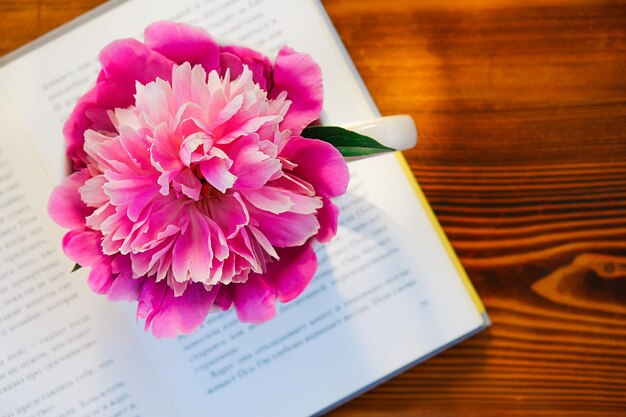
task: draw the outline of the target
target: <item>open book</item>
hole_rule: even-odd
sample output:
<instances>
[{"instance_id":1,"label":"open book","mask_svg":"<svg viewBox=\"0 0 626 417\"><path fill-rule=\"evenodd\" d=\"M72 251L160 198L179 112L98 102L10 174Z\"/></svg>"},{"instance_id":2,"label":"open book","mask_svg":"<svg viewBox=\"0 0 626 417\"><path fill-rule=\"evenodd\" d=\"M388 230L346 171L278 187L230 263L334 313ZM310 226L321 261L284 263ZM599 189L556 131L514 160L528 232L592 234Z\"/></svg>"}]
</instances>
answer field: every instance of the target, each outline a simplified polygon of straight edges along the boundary
<instances>
[{"instance_id":1,"label":"open book","mask_svg":"<svg viewBox=\"0 0 626 417\"><path fill-rule=\"evenodd\" d=\"M85 270L69 275L72 265L59 248L63 232L47 218L46 204L53 185L60 182L66 171L61 127L79 95L87 89L98 71L97 54L105 44L116 38L140 37L144 27L155 20L170 19L203 26L216 37L244 43L272 54L284 43L313 56L322 66L325 84L324 118L327 123L337 124L376 117L376 109L319 2L314 0L186 0L168 1L132 0L107 4L0 61L0 327L0 417L35 416L221 417L298 416L321 414L489 325L485 311L400 153L350 163L351 183L347 194L336 201L341 209L339 233L332 243L318 250L320 265L316 276L301 298L280 306L276 319L258 326L239 323L233 312L211 315L197 333L174 340L156 340L135 322L133 304L109 302L87 289Z\"/></svg>"}]
</instances>

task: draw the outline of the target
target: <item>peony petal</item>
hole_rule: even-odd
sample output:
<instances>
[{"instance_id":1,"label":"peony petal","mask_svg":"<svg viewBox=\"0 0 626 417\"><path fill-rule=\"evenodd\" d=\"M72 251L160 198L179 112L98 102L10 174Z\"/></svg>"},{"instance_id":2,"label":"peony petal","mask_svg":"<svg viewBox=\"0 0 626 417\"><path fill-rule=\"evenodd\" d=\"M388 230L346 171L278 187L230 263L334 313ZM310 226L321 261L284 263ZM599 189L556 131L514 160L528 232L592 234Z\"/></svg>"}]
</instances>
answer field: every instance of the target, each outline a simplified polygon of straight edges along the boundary
<instances>
[{"instance_id":1,"label":"peony petal","mask_svg":"<svg viewBox=\"0 0 626 417\"><path fill-rule=\"evenodd\" d=\"M135 171L142 173L148 171L154 171L149 152L145 151L149 148L150 143L145 135L146 131L135 130L127 126L120 126L119 137L120 146L132 161L132 166Z\"/></svg>"},{"instance_id":2,"label":"peony petal","mask_svg":"<svg viewBox=\"0 0 626 417\"><path fill-rule=\"evenodd\" d=\"M258 263L254 253L252 239L245 228L242 228L237 234L228 240L229 249L234 256L237 256L236 261L239 266L243 265L244 268L249 268L254 272L262 273L262 268Z\"/></svg>"},{"instance_id":3,"label":"peony petal","mask_svg":"<svg viewBox=\"0 0 626 417\"><path fill-rule=\"evenodd\" d=\"M200 195L202 188L202 183L196 176L191 169L185 168L173 176L172 180L174 185L185 195L191 199L195 201L200 200Z\"/></svg>"},{"instance_id":4,"label":"peony petal","mask_svg":"<svg viewBox=\"0 0 626 417\"><path fill-rule=\"evenodd\" d=\"M234 303L237 315L240 321L259 324L272 319L276 313L275 301L276 303L276 293L263 279L259 274L251 274L246 282L242 284L234 284Z\"/></svg>"},{"instance_id":5,"label":"peony petal","mask_svg":"<svg viewBox=\"0 0 626 417\"><path fill-rule=\"evenodd\" d=\"M104 186L104 192L110 199L111 204L127 208L127 214L129 219L134 222L138 219L145 207L160 195L159 190L159 186L157 182L158 177L155 173L143 176L130 177L111 171L106 171L105 176L108 181Z\"/></svg>"},{"instance_id":6,"label":"peony petal","mask_svg":"<svg viewBox=\"0 0 626 417\"><path fill-rule=\"evenodd\" d=\"M235 192L231 194L217 195L213 196L209 209L211 217L224 232L227 239L234 237L242 227L248 224L249 220L249 215L245 204L238 193Z\"/></svg>"},{"instance_id":7,"label":"peony petal","mask_svg":"<svg viewBox=\"0 0 626 417\"><path fill-rule=\"evenodd\" d=\"M270 91L272 84L272 65L269 59L262 54L254 50L244 47L232 45L221 48L220 59L220 73L223 75L228 68L233 79L240 75L243 70L243 65L246 65L252 72L254 82L259 84L260 88L266 91Z\"/></svg>"},{"instance_id":8,"label":"peony petal","mask_svg":"<svg viewBox=\"0 0 626 417\"><path fill-rule=\"evenodd\" d=\"M112 282L107 294L107 299L111 301L136 301L138 298L144 283L147 278L143 277L135 278L125 275L120 275Z\"/></svg>"},{"instance_id":9,"label":"peony petal","mask_svg":"<svg viewBox=\"0 0 626 417\"><path fill-rule=\"evenodd\" d=\"M309 124L319 118L322 109L323 99L323 92L322 75L320 67L309 55L296 52L290 48L284 46L279 52L275 61L273 76L273 85L268 97L272 99L277 98L283 90L287 92L287 99L291 101L291 105L281 125L281 130L290 129L294 134L298 134Z\"/></svg>"},{"instance_id":10,"label":"peony petal","mask_svg":"<svg viewBox=\"0 0 626 417\"><path fill-rule=\"evenodd\" d=\"M206 137L208 136L202 132L197 132L185 137L180 146L179 155L180 160L185 166L189 167L192 162L197 162L197 156L200 152L204 153L204 149L210 142L210 138Z\"/></svg>"},{"instance_id":11,"label":"peony petal","mask_svg":"<svg viewBox=\"0 0 626 417\"><path fill-rule=\"evenodd\" d=\"M272 257L278 259L279 257L275 249L271 244L267 238L260 230L253 226L248 226L248 229L264 251Z\"/></svg>"},{"instance_id":12,"label":"peony petal","mask_svg":"<svg viewBox=\"0 0 626 417\"><path fill-rule=\"evenodd\" d=\"M326 243L334 238L337 232L339 211L339 208L331 202L328 198L324 197L323 200L323 205L318 212L318 219L320 223L320 229L316 237L317 240L322 243Z\"/></svg>"},{"instance_id":13,"label":"peony petal","mask_svg":"<svg viewBox=\"0 0 626 417\"><path fill-rule=\"evenodd\" d=\"M278 214L289 211L294 204L287 193L280 189L275 188L273 187L265 186L255 190L242 190L242 194L246 200L253 204L257 208L271 213Z\"/></svg>"},{"instance_id":14,"label":"peony petal","mask_svg":"<svg viewBox=\"0 0 626 417\"><path fill-rule=\"evenodd\" d=\"M103 235L102 245L103 253L107 255L114 255L119 252L126 253L130 252L130 248L126 248L126 250L122 252L122 247L130 235L136 227L136 223L129 220L125 210L123 209L116 209L114 213L110 215L107 219L102 222L100 229ZM129 246L127 242L125 246Z\"/></svg>"},{"instance_id":15,"label":"peony petal","mask_svg":"<svg viewBox=\"0 0 626 417\"><path fill-rule=\"evenodd\" d=\"M137 312L137 319L145 319L145 330L149 329L156 314L160 312L164 300L167 293L172 291L164 281L158 282L158 283L150 279L145 280L145 281L138 299Z\"/></svg>"},{"instance_id":16,"label":"peony petal","mask_svg":"<svg viewBox=\"0 0 626 417\"><path fill-rule=\"evenodd\" d=\"M213 156L208 159L203 161L199 164L201 173L202 175L210 185L214 187L222 193L231 188L237 179L237 177L230 172L229 167L233 163L217 156Z\"/></svg>"},{"instance_id":17,"label":"peony petal","mask_svg":"<svg viewBox=\"0 0 626 417\"><path fill-rule=\"evenodd\" d=\"M149 146L150 142L146 140L145 136L127 127L122 125L120 134L112 136L110 133L106 134L92 130L87 130L84 134L84 150L89 157L89 163L90 171L95 174L111 169L131 176L142 175L147 171L154 171L150 159L146 150Z\"/></svg>"},{"instance_id":18,"label":"peony petal","mask_svg":"<svg viewBox=\"0 0 626 417\"><path fill-rule=\"evenodd\" d=\"M107 112L113 124L118 132L120 132L122 126L128 127L134 130L137 130L141 128L141 124L139 118L137 114L134 110L130 109L116 108Z\"/></svg>"},{"instance_id":19,"label":"peony petal","mask_svg":"<svg viewBox=\"0 0 626 417\"><path fill-rule=\"evenodd\" d=\"M103 190L103 186L106 182L104 175L98 175L88 179L79 189L81 200L89 207L99 208L108 202L108 198Z\"/></svg>"},{"instance_id":20,"label":"peony petal","mask_svg":"<svg viewBox=\"0 0 626 417\"><path fill-rule=\"evenodd\" d=\"M272 185L288 190L301 195L310 196L315 196L315 190L313 186L307 182L300 178L296 177L289 172L293 170L297 165L293 163L294 167L289 168L289 171L283 173L281 177L276 180L272 182ZM283 164L283 170L285 165Z\"/></svg>"},{"instance_id":21,"label":"peony petal","mask_svg":"<svg viewBox=\"0 0 626 417\"><path fill-rule=\"evenodd\" d=\"M103 257L100 262L94 265L88 276L88 284L92 291L98 294L106 294L109 290L110 287L113 282L114 278L112 274L110 259L109 257Z\"/></svg>"},{"instance_id":22,"label":"peony petal","mask_svg":"<svg viewBox=\"0 0 626 417\"><path fill-rule=\"evenodd\" d=\"M99 208L94 211L91 215L86 218L86 226L94 230L101 230L103 223L111 216L115 215L116 211L115 207L108 203Z\"/></svg>"},{"instance_id":23,"label":"peony petal","mask_svg":"<svg viewBox=\"0 0 626 417\"><path fill-rule=\"evenodd\" d=\"M146 277L133 278L130 260L128 256L117 256L112 259L111 264L112 273L116 275L116 279L112 282L107 294L107 298L112 301L136 301L139 297Z\"/></svg>"},{"instance_id":24,"label":"peony petal","mask_svg":"<svg viewBox=\"0 0 626 417\"><path fill-rule=\"evenodd\" d=\"M145 85L159 78L168 81L171 79L174 62L162 55L154 51L144 44L134 39L120 39L112 42L103 48L99 56L102 67L102 71L104 79L114 82L123 88L126 95L132 96L135 92L135 84L138 82Z\"/></svg>"},{"instance_id":25,"label":"peony petal","mask_svg":"<svg viewBox=\"0 0 626 417\"><path fill-rule=\"evenodd\" d=\"M169 21L159 21L148 26L145 30L145 42L148 47L178 64L182 64L188 62L192 65L201 64L207 73L219 68L219 48L217 44L206 31L198 27L191 26L183 23L176 23Z\"/></svg>"},{"instance_id":26,"label":"peony petal","mask_svg":"<svg viewBox=\"0 0 626 417\"><path fill-rule=\"evenodd\" d=\"M224 311L228 310L232 306L234 297L234 285L222 285L219 287L219 291L214 302L214 306Z\"/></svg>"},{"instance_id":27,"label":"peony petal","mask_svg":"<svg viewBox=\"0 0 626 417\"><path fill-rule=\"evenodd\" d=\"M214 256L214 249L212 245L212 231L211 224L212 220L196 209L192 207L188 212L189 224L187 230L179 235L173 248L172 257L172 266L174 277L179 283L188 280L196 282L205 282L209 280L210 276L210 270Z\"/></svg>"},{"instance_id":28,"label":"peony petal","mask_svg":"<svg viewBox=\"0 0 626 417\"><path fill-rule=\"evenodd\" d=\"M259 230L263 233L274 247L283 247L300 246L317 233L320 227L318 220L314 214L300 214L289 212L276 215L268 212L257 209L250 205L248 208L250 214L251 220L257 222Z\"/></svg>"},{"instance_id":29,"label":"peony petal","mask_svg":"<svg viewBox=\"0 0 626 417\"><path fill-rule=\"evenodd\" d=\"M322 199L317 196L302 195L280 187L274 187L275 182L271 182L270 185L263 186L257 190L241 190L242 195L256 207L263 210L276 214L288 211L301 214L312 214L322 207Z\"/></svg>"},{"instance_id":30,"label":"peony petal","mask_svg":"<svg viewBox=\"0 0 626 417\"><path fill-rule=\"evenodd\" d=\"M172 232L169 236L173 238L166 239L158 244L155 242L151 242L150 248L143 251L131 252L130 257L132 265L132 274L136 276L152 275L159 271L159 267L163 266L161 262L167 262L167 269L169 269L171 260L171 249L176 240L173 237L179 230L176 226L168 225L166 229ZM156 278L159 282L163 277L163 271L161 275Z\"/></svg>"},{"instance_id":31,"label":"peony petal","mask_svg":"<svg viewBox=\"0 0 626 417\"><path fill-rule=\"evenodd\" d=\"M84 169L74 173L64 179L59 185L55 187L50 196L48 203L48 213L53 220L62 227L72 229L85 227L85 218L90 215L92 211L81 199L79 188L83 186L90 177L88 170Z\"/></svg>"},{"instance_id":32,"label":"peony petal","mask_svg":"<svg viewBox=\"0 0 626 417\"><path fill-rule=\"evenodd\" d=\"M335 197L344 194L347 188L350 176L346 162L338 150L328 143L319 140L304 138L297 136L292 136L281 152L281 157L285 157L298 165L292 172L295 176L301 178L314 186L317 193L322 196Z\"/></svg>"},{"instance_id":33,"label":"peony petal","mask_svg":"<svg viewBox=\"0 0 626 417\"><path fill-rule=\"evenodd\" d=\"M261 187L282 169L282 165L280 160L272 158L260 150L260 143L257 135L253 134L235 141L228 155L233 159L233 164L230 170L237 178L234 187L239 190L246 189L257 189Z\"/></svg>"},{"instance_id":34,"label":"peony petal","mask_svg":"<svg viewBox=\"0 0 626 417\"><path fill-rule=\"evenodd\" d=\"M265 280L276 289L280 302L288 302L294 299L301 294L311 281L317 269L317 257L310 243L300 247L283 249L279 250L280 261L268 264L268 269L265 275Z\"/></svg>"},{"instance_id":35,"label":"peony petal","mask_svg":"<svg viewBox=\"0 0 626 417\"><path fill-rule=\"evenodd\" d=\"M241 59L237 56L231 53L225 52L220 52L220 75L224 76L227 70L229 71L230 77L235 78L239 77L242 73L244 68Z\"/></svg>"},{"instance_id":36,"label":"peony petal","mask_svg":"<svg viewBox=\"0 0 626 417\"><path fill-rule=\"evenodd\" d=\"M66 143L66 152L72 161L75 171L86 167L87 158L83 147L85 131L92 129L96 131L116 131L108 114L108 110L118 107L123 108L127 107L133 103L133 96L110 80L104 80L100 82L79 99L63 128L63 133Z\"/></svg>"},{"instance_id":37,"label":"peony petal","mask_svg":"<svg viewBox=\"0 0 626 417\"><path fill-rule=\"evenodd\" d=\"M138 310L138 318L146 318L146 328L150 328L154 336L158 338L166 337L173 338L181 334L189 334L197 330L206 318L219 291L219 286L215 286L208 292L202 284L190 284L182 295L175 298L173 291L164 282L156 283L146 282L142 290Z\"/></svg>"},{"instance_id":38,"label":"peony petal","mask_svg":"<svg viewBox=\"0 0 626 417\"><path fill-rule=\"evenodd\" d=\"M130 230L122 230L126 234L120 237L125 239L124 251L133 252L134 256L146 256L150 258L163 249L163 245L169 245L174 237L181 231L186 229L188 222L187 210L190 200L177 198L172 196L154 201L138 221L132 224ZM136 275L146 275L154 263L145 270L133 263L133 269ZM136 261L143 265L152 261L144 259L144 262ZM117 232L111 227L108 232ZM126 222L122 217L121 221Z\"/></svg>"},{"instance_id":39,"label":"peony petal","mask_svg":"<svg viewBox=\"0 0 626 417\"><path fill-rule=\"evenodd\" d=\"M282 165L280 163L277 159L266 159L262 161L249 163L245 162L233 166L232 171L237 178L234 187L239 190L252 189L257 189L261 187L274 177L280 170Z\"/></svg>"},{"instance_id":40,"label":"peony petal","mask_svg":"<svg viewBox=\"0 0 626 417\"><path fill-rule=\"evenodd\" d=\"M174 97L170 83L161 79L157 79L154 81L150 82L144 86L140 85L136 87L135 101L135 105L138 112L142 115L143 119L149 121L148 125L151 126L167 125L173 118L171 117L176 114L178 109L175 105Z\"/></svg>"},{"instance_id":41,"label":"peony petal","mask_svg":"<svg viewBox=\"0 0 626 417\"><path fill-rule=\"evenodd\" d=\"M167 276L167 281L166 281L169 287L173 290L174 296L174 297L178 297L183 295L190 283L190 281L179 282L174 279L172 274L170 273L171 274L166 274Z\"/></svg>"},{"instance_id":42,"label":"peony petal","mask_svg":"<svg viewBox=\"0 0 626 417\"><path fill-rule=\"evenodd\" d=\"M215 130L217 136L221 136L217 143L229 143L240 137L250 135L258 131L261 127L267 123L276 122L279 118L279 116L273 115L249 117L247 114L246 117L240 116L246 114L245 112L241 112L236 115L242 117L232 117L226 122L220 125L219 129Z\"/></svg>"},{"instance_id":43,"label":"peony petal","mask_svg":"<svg viewBox=\"0 0 626 417\"><path fill-rule=\"evenodd\" d=\"M94 231L80 230L72 230L64 236L62 244L65 255L76 263L84 267L93 266L102 260L105 256L102 252L101 243L101 234Z\"/></svg>"}]
</instances>

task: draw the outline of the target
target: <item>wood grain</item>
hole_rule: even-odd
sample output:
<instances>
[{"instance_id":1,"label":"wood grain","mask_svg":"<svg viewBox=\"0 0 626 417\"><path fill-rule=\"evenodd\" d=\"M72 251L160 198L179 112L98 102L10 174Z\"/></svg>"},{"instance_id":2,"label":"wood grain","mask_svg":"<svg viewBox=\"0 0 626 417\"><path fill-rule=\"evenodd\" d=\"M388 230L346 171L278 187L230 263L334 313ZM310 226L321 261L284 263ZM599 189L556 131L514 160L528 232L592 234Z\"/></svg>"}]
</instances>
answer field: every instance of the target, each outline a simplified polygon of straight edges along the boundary
<instances>
[{"instance_id":1,"label":"wood grain","mask_svg":"<svg viewBox=\"0 0 626 417\"><path fill-rule=\"evenodd\" d=\"M435 415L513 416L542 415L626 415L626 4L594 1L470 2L397 1L384 3L329 0L324 3L382 113L406 112L414 116L421 134L417 149L406 153L414 172L488 308L493 324L490 330L417 367L336 411L334 416Z\"/></svg>"},{"instance_id":2,"label":"wood grain","mask_svg":"<svg viewBox=\"0 0 626 417\"><path fill-rule=\"evenodd\" d=\"M472 1L397 0L393 1L324 0L324 5L383 114L410 113L420 129L419 146L406 154L413 170L487 306L494 325L489 330L394 379L331 413L335 416L617 416L626 415L626 2L588 0ZM102 2L101 1L0 0L0 55L10 51Z\"/></svg>"}]
</instances>

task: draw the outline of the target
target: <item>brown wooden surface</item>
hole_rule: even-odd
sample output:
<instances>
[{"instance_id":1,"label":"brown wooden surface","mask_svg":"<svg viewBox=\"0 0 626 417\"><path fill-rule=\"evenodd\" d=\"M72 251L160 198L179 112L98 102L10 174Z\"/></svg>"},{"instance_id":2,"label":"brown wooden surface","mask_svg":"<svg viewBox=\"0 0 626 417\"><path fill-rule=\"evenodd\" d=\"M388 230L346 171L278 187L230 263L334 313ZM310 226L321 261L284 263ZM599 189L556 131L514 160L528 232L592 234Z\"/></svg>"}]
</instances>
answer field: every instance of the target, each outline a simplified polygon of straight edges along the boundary
<instances>
[{"instance_id":1,"label":"brown wooden surface","mask_svg":"<svg viewBox=\"0 0 626 417\"><path fill-rule=\"evenodd\" d=\"M406 153L413 169L487 307L494 325L488 330L332 412L331 416L553 416L626 415L626 2L558 0L444 1L418 0L393 1L327 0L323 2L382 113L411 113L422 135L416 149ZM79 1L0 0L0 56L99 4L101 0Z\"/></svg>"}]
</instances>

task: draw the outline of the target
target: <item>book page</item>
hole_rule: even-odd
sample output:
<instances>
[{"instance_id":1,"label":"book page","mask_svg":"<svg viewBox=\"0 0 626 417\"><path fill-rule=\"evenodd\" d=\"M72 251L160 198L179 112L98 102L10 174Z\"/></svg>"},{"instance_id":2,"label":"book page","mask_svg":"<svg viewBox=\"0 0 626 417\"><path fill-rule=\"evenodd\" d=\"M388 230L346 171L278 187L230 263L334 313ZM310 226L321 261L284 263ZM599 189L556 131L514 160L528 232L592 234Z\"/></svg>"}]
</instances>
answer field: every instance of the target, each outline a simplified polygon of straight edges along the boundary
<instances>
[{"instance_id":1,"label":"book page","mask_svg":"<svg viewBox=\"0 0 626 417\"><path fill-rule=\"evenodd\" d=\"M338 236L331 244L318 248L319 269L310 286L298 300L280 306L278 316L270 322L257 326L239 323L234 313L210 315L198 333L171 341L157 341L137 328L137 335L171 395L180 414L192 416L199 405L218 410L220 416L307 416L318 412L478 328L483 324L481 316L455 281L449 279L455 272L447 255L432 245L435 235L406 181L390 186L389 179L402 179L402 172L393 155L351 163L352 178L349 193L337 200L342 211ZM249 401L242 401L241 395L250 396ZM386 176L379 176L380 169L385 169Z\"/></svg>"},{"instance_id":2,"label":"book page","mask_svg":"<svg viewBox=\"0 0 626 417\"><path fill-rule=\"evenodd\" d=\"M341 211L339 236L330 244L318 249L319 271L307 291L297 300L280 306L277 319L256 327L238 322L233 312L211 316L196 334L174 340L155 340L134 323L134 304L118 304L179 415L200 416L198 410L211 409L219 416L301 416L313 414L333 405L473 332L485 324L482 313L471 296L396 155L389 155L351 163L352 178L348 193L337 201ZM77 97L88 88L98 69L95 57L100 48L113 39L128 36L139 37L143 27L153 21L168 18L201 25L220 38L226 38L271 52L286 43L315 57L323 69L325 86L324 120L335 124L374 117L377 111L315 1L184 0L156 3L145 0L133 0L122 4L6 65L1 71L12 104L19 109L26 128L51 178L57 183L65 174L61 126ZM30 114L37 114L40 123L29 123Z\"/></svg>"},{"instance_id":3,"label":"book page","mask_svg":"<svg viewBox=\"0 0 626 417\"><path fill-rule=\"evenodd\" d=\"M48 175L39 164L28 141L10 113L11 108L0 88L0 124L2 128L0 139L0 417L71 416L91 417L100 416L149 417L174 415L168 401L128 327L116 325L125 320L117 309L113 309L102 298L90 292L86 284L86 270L70 274L72 265L60 249L62 234L51 223L46 214L47 197L53 187Z\"/></svg>"}]
</instances>

